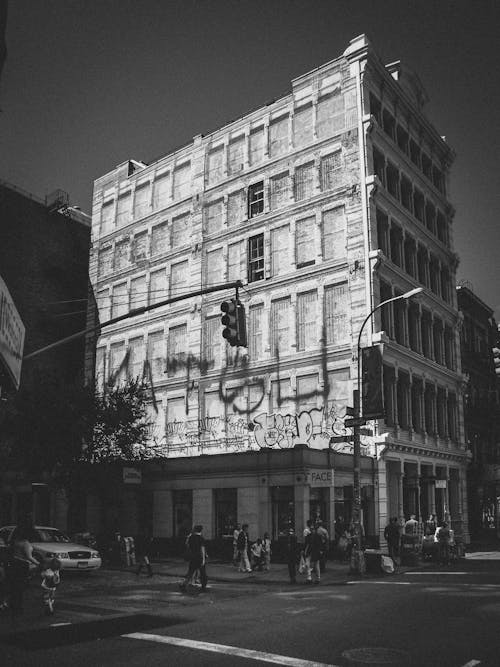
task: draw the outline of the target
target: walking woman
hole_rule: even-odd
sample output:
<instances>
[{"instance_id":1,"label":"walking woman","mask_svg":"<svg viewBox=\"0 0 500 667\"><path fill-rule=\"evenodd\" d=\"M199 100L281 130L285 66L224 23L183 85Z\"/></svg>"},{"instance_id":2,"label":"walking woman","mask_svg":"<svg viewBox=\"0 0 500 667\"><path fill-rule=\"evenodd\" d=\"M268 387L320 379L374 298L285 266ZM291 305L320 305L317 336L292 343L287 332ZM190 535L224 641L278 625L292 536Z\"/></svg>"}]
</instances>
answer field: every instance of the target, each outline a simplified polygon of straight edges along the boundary
<instances>
[{"instance_id":1,"label":"walking woman","mask_svg":"<svg viewBox=\"0 0 500 667\"><path fill-rule=\"evenodd\" d=\"M29 579L30 571L32 565L39 566L38 562L33 556L33 549L29 539L29 530L19 526L14 529L10 542L11 556L8 569L9 604L12 614L17 616L23 613L23 604L24 592Z\"/></svg>"}]
</instances>

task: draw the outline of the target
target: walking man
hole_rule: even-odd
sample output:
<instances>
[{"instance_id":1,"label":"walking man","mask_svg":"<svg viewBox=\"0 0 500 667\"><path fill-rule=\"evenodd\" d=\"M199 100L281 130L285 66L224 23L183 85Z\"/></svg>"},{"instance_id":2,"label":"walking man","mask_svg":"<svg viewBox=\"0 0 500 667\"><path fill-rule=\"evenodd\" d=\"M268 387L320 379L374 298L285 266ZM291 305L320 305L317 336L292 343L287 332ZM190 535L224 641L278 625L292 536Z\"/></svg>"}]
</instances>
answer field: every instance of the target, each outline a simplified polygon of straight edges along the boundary
<instances>
[{"instance_id":1,"label":"walking man","mask_svg":"<svg viewBox=\"0 0 500 667\"><path fill-rule=\"evenodd\" d=\"M252 572L248 555L249 538L248 537L248 524L243 524L242 529L238 536L237 542L239 562L239 566L238 571L243 572Z\"/></svg>"},{"instance_id":2,"label":"walking man","mask_svg":"<svg viewBox=\"0 0 500 667\"><path fill-rule=\"evenodd\" d=\"M205 541L202 535L203 528L200 524L193 527L193 532L188 539L189 561L188 571L184 580L180 585L181 590L186 590L188 584L191 580L195 572L198 570L200 574L201 588L201 593L207 589L208 578L206 572L206 550Z\"/></svg>"},{"instance_id":3,"label":"walking man","mask_svg":"<svg viewBox=\"0 0 500 667\"><path fill-rule=\"evenodd\" d=\"M387 542L389 555L394 562L399 553L399 547L400 535L399 530L398 521L397 517L392 517L389 522L386 526L384 530L384 537Z\"/></svg>"},{"instance_id":4,"label":"walking man","mask_svg":"<svg viewBox=\"0 0 500 667\"><path fill-rule=\"evenodd\" d=\"M294 528L290 527L288 531L286 546L286 552L288 571L291 585L296 583L297 550L297 539Z\"/></svg>"},{"instance_id":5,"label":"walking man","mask_svg":"<svg viewBox=\"0 0 500 667\"><path fill-rule=\"evenodd\" d=\"M239 558L238 547L237 543L238 541L238 537L241 530L240 524L238 523L237 523L233 532L233 565L236 566L238 565L238 556Z\"/></svg>"}]
</instances>

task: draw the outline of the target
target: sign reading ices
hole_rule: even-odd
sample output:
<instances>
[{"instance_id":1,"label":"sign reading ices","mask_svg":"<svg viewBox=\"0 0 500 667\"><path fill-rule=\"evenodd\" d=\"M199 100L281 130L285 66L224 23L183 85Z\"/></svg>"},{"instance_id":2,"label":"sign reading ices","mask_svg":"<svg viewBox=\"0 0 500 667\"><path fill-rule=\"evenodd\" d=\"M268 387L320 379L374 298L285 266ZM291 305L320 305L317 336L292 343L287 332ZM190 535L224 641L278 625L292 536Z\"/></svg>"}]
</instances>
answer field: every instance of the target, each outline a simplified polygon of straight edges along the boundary
<instances>
[{"instance_id":1,"label":"sign reading ices","mask_svg":"<svg viewBox=\"0 0 500 667\"><path fill-rule=\"evenodd\" d=\"M21 373L22 358L24 345L25 331L25 327L17 310L7 287L0 276L0 360L10 376L16 389L19 388Z\"/></svg>"}]
</instances>

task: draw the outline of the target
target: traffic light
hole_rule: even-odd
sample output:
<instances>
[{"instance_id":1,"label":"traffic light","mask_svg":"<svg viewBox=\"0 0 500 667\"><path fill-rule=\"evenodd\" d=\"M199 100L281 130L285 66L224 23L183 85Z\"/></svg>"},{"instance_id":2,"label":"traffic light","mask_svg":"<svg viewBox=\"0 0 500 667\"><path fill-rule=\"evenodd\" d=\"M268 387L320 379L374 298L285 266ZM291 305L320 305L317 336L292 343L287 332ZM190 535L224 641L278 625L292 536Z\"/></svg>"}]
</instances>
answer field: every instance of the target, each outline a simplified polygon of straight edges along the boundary
<instances>
[{"instance_id":1,"label":"traffic light","mask_svg":"<svg viewBox=\"0 0 500 667\"><path fill-rule=\"evenodd\" d=\"M366 419L374 419L384 417L382 364L382 351L379 345L375 345L362 348L361 352L362 372L361 378L362 382L362 417Z\"/></svg>"},{"instance_id":2,"label":"traffic light","mask_svg":"<svg viewBox=\"0 0 500 667\"><path fill-rule=\"evenodd\" d=\"M223 314L221 318L221 324L225 327L222 332L222 336L226 339L231 346L247 346L245 310L239 299L233 298L228 301L222 302L220 307Z\"/></svg>"},{"instance_id":3,"label":"traffic light","mask_svg":"<svg viewBox=\"0 0 500 667\"><path fill-rule=\"evenodd\" d=\"M500 340L497 340L496 346L492 348L493 357L494 369L496 374L500 379Z\"/></svg>"}]
</instances>

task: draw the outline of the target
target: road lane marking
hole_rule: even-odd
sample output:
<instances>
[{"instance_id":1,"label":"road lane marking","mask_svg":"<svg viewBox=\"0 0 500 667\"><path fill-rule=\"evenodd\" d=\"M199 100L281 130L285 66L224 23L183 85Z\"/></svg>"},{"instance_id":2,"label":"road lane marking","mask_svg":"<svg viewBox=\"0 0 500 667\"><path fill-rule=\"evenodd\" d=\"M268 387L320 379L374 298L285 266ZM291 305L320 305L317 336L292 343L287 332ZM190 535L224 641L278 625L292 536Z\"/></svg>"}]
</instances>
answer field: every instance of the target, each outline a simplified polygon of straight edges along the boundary
<instances>
[{"instance_id":1,"label":"road lane marking","mask_svg":"<svg viewBox=\"0 0 500 667\"><path fill-rule=\"evenodd\" d=\"M353 581L347 581L347 585L368 584L372 584L395 585L413 585L413 582L388 581L378 581L368 580L364 581L358 580Z\"/></svg>"},{"instance_id":2,"label":"road lane marking","mask_svg":"<svg viewBox=\"0 0 500 667\"><path fill-rule=\"evenodd\" d=\"M404 574L408 576L411 575L467 575L471 574L470 572L458 571L415 571L411 572L411 571Z\"/></svg>"},{"instance_id":3,"label":"road lane marking","mask_svg":"<svg viewBox=\"0 0 500 667\"><path fill-rule=\"evenodd\" d=\"M311 611L316 609L316 607L303 607L305 608L297 609L285 609L286 613L291 614L293 615L302 613L307 611Z\"/></svg>"},{"instance_id":4,"label":"road lane marking","mask_svg":"<svg viewBox=\"0 0 500 667\"><path fill-rule=\"evenodd\" d=\"M473 659L462 666L465 667L475 667L475 666L480 664L481 661L475 660Z\"/></svg>"},{"instance_id":5,"label":"road lane marking","mask_svg":"<svg viewBox=\"0 0 500 667\"><path fill-rule=\"evenodd\" d=\"M249 659L253 659L276 664L285 665L289 667L339 667L335 665L306 660L259 651L241 648L233 646L205 642L183 638L144 633L131 633L122 635L122 637L167 644L188 648L226 654Z\"/></svg>"},{"instance_id":6,"label":"road lane marking","mask_svg":"<svg viewBox=\"0 0 500 667\"><path fill-rule=\"evenodd\" d=\"M71 622L57 622L59 623L55 623L49 624L52 626L50 627L55 627L71 625Z\"/></svg>"}]
</instances>

